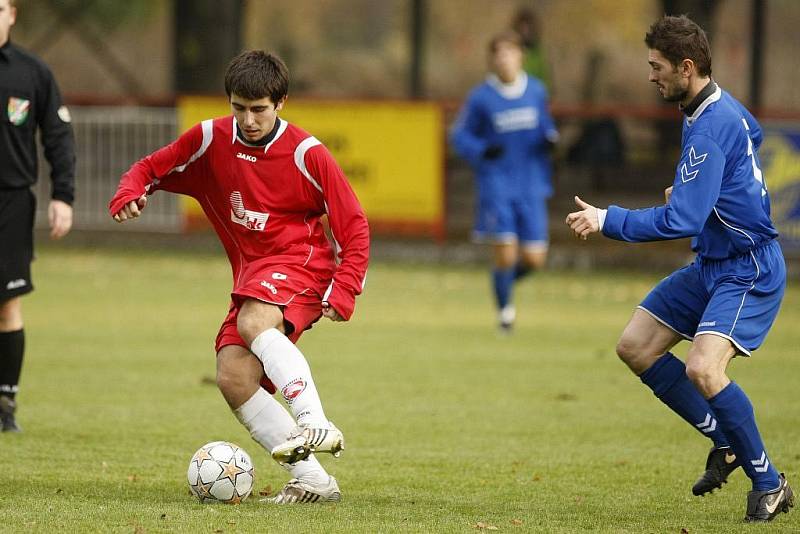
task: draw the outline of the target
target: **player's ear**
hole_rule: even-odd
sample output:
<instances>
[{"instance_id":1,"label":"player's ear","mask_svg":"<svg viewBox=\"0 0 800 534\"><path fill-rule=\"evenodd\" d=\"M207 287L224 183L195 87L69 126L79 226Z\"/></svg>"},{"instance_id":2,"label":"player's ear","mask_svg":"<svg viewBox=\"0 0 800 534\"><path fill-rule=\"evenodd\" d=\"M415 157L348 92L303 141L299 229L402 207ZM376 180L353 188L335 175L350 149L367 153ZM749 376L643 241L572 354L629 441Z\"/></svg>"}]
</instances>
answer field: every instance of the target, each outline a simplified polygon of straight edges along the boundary
<instances>
[{"instance_id":1,"label":"player's ear","mask_svg":"<svg viewBox=\"0 0 800 534\"><path fill-rule=\"evenodd\" d=\"M286 96L284 96L276 105L275 107L276 111L281 111L288 97Z\"/></svg>"},{"instance_id":2,"label":"player's ear","mask_svg":"<svg viewBox=\"0 0 800 534\"><path fill-rule=\"evenodd\" d=\"M689 77L692 73L696 72L696 66L692 59L685 59L680 62L679 69L683 77Z\"/></svg>"}]
</instances>

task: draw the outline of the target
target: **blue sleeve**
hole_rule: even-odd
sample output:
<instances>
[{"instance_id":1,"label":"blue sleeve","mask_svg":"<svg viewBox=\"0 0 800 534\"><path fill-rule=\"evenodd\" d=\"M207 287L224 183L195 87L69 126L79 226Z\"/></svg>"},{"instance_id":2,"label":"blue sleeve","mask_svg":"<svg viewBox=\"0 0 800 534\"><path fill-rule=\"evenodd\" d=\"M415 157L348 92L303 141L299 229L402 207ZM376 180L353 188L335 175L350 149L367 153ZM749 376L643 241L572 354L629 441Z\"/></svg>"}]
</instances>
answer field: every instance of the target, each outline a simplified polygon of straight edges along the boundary
<instances>
[{"instance_id":1,"label":"blue sleeve","mask_svg":"<svg viewBox=\"0 0 800 534\"><path fill-rule=\"evenodd\" d=\"M559 134L552 116L549 109L549 99L546 90L545 90L540 112L541 120L541 129L545 138L548 143L556 143L559 138Z\"/></svg>"},{"instance_id":2,"label":"blue sleeve","mask_svg":"<svg viewBox=\"0 0 800 534\"><path fill-rule=\"evenodd\" d=\"M472 93L467 100L451 130L450 139L457 153L474 166L478 165L488 145L488 141L481 136L485 120L476 94Z\"/></svg>"},{"instance_id":3,"label":"blue sleeve","mask_svg":"<svg viewBox=\"0 0 800 534\"><path fill-rule=\"evenodd\" d=\"M748 134L752 141L754 149L758 151L763 140L763 134L760 125L753 115L743 105L739 104L741 112L747 124Z\"/></svg>"},{"instance_id":4,"label":"blue sleeve","mask_svg":"<svg viewBox=\"0 0 800 534\"><path fill-rule=\"evenodd\" d=\"M677 168L670 201L667 205L635 210L630 210L616 206L609 206L602 231L608 237L619 240L633 242L640 242L675 239L699 235L719 196L725 163L724 154L716 142L706 135L694 135L685 142L682 156Z\"/></svg>"}]
</instances>

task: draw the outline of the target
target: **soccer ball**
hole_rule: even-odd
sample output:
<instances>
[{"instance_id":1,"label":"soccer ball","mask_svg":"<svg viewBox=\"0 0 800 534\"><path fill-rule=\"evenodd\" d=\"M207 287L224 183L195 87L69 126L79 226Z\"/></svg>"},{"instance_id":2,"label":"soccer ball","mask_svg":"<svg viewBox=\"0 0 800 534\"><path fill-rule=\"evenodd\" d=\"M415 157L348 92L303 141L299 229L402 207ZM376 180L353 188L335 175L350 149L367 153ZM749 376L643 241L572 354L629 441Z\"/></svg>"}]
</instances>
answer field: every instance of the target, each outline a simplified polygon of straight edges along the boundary
<instances>
[{"instance_id":1,"label":"soccer ball","mask_svg":"<svg viewBox=\"0 0 800 534\"><path fill-rule=\"evenodd\" d=\"M254 482L254 467L248 454L236 444L223 441L216 441L207 444L200 448L193 456L189 464L187 476L191 492L202 502L209 500L235 504L239 503L248 497L252 490Z\"/></svg>"}]
</instances>

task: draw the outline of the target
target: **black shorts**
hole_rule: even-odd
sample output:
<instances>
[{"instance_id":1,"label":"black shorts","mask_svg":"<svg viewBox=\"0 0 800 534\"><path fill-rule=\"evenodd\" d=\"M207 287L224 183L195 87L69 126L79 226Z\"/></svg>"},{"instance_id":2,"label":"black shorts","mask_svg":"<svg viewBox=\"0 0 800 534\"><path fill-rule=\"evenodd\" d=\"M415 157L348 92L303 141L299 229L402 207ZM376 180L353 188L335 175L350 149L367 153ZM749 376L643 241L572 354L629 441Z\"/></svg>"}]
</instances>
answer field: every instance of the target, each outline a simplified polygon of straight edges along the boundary
<instances>
[{"instance_id":1,"label":"black shorts","mask_svg":"<svg viewBox=\"0 0 800 534\"><path fill-rule=\"evenodd\" d=\"M34 195L28 188L21 189L0 190L0 302L31 292L33 288L30 273L30 265L33 258L33 230L36 207L36 200Z\"/></svg>"}]
</instances>

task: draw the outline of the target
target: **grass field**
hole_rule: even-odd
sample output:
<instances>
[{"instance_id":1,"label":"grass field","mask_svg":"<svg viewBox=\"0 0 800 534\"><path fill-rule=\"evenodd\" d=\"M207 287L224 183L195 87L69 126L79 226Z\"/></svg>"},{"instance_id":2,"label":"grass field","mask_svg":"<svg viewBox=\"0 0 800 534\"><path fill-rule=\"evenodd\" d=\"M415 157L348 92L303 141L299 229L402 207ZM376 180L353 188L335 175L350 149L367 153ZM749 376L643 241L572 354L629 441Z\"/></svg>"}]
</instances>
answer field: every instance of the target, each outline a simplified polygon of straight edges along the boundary
<instances>
[{"instance_id":1,"label":"grass field","mask_svg":"<svg viewBox=\"0 0 800 534\"><path fill-rule=\"evenodd\" d=\"M633 307L663 272L649 277L627 273L543 274L520 288L518 329L512 338L500 338L494 328L487 273L477 268L436 268L375 263L351 324L319 323L298 343L310 361L329 416L347 435L347 449L341 459L321 458L342 486L343 500L336 505L275 507L251 499L238 506L202 505L189 495L184 474L192 453L205 442L224 438L244 446L256 463L256 489L279 488L287 479L231 415L214 384L213 339L225 314L231 275L225 259L217 255L43 249L33 268L37 291L24 300L28 348L19 398L22 435L0 434L0 532L470 532L496 529L505 532L777 532L800 531L800 508L765 527L741 524L749 484L740 469L723 491L702 499L693 497L689 488L702 469L709 443L665 408L616 358L613 346ZM800 491L800 357L800 287L790 287L778 320L764 347L752 359L735 360L730 372L751 396L772 458Z\"/></svg>"}]
</instances>

